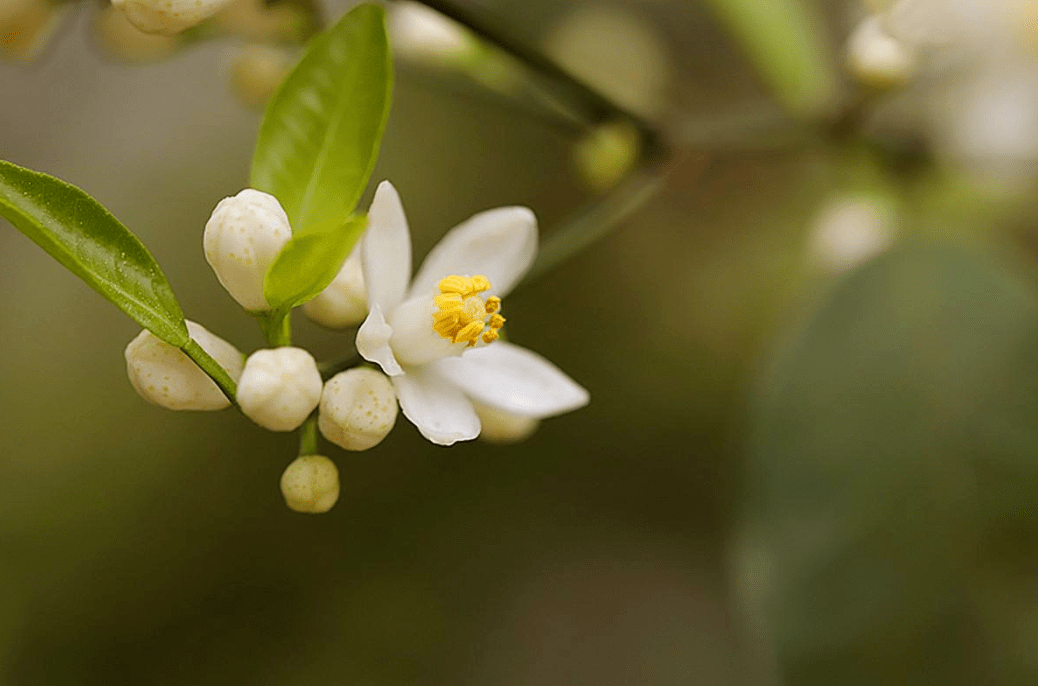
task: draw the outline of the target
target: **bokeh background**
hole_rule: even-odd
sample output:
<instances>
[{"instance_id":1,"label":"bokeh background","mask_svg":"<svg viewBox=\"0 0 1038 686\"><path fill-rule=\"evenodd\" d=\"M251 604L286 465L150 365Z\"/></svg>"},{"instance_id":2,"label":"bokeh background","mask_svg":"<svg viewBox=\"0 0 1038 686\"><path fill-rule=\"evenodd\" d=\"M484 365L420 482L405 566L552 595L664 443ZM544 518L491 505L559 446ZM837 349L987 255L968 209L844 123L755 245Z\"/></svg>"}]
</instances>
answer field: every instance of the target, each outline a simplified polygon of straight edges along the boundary
<instances>
[{"instance_id":1,"label":"bokeh background","mask_svg":"<svg viewBox=\"0 0 1038 686\"><path fill-rule=\"evenodd\" d=\"M317 684L523 685L1038 684L1038 304L1034 274L1038 121L1030 108L1038 69L1015 63L1000 100L964 123L953 117L997 96L961 96L1014 57L968 49L937 71L924 64L905 89L892 95L860 87L844 65L845 44L869 10L852 2L789 3L815 18L808 31L790 18L738 31L723 0L484 1L458 4L508 27L511 36L564 62L573 73L656 124L669 146L657 194L620 221L615 233L515 293L506 303L511 338L547 356L592 392L588 408L546 422L521 445L430 446L403 417L387 441L364 454L326 448L343 480L339 505L323 517L294 514L283 505L277 479L296 453L295 437L266 433L236 413L172 413L147 404L127 384L122 351L138 327L5 223L0 235L0 683L16 685ZM68 180L95 196L143 240L163 267L188 315L246 351L263 346L259 329L220 287L201 254L201 231L216 201L243 188L260 113L242 103L229 81L238 39L201 40L160 60L129 65L97 31L100 7L75 5L33 59L0 63L0 157ZM390 124L374 179L391 178L403 196L420 256L451 226L480 210L509 203L534 207L546 237L614 188L587 166L584 133L532 114L499 71L446 66L401 56ZM323 359L351 349L353 333L324 331L296 313L296 338Z\"/></svg>"}]
</instances>

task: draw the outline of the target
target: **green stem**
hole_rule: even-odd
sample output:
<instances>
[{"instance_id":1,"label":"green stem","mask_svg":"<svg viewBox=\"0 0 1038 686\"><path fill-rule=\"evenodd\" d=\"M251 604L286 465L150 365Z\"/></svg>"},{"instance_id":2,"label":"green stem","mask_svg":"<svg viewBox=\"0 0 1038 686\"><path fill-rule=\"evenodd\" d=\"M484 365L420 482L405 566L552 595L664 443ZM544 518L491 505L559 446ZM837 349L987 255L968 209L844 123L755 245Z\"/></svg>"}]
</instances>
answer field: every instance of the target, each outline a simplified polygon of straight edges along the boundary
<instances>
[{"instance_id":1,"label":"green stem","mask_svg":"<svg viewBox=\"0 0 1038 686\"><path fill-rule=\"evenodd\" d=\"M237 407L236 398L236 383L222 366L213 358L193 339L189 339L188 343L182 348L183 352L189 356L219 387L226 397Z\"/></svg>"},{"instance_id":2,"label":"green stem","mask_svg":"<svg viewBox=\"0 0 1038 686\"><path fill-rule=\"evenodd\" d=\"M339 373L346 370L357 366L363 362L362 358L356 353L352 353L339 358L317 364L322 377L326 380Z\"/></svg>"},{"instance_id":3,"label":"green stem","mask_svg":"<svg viewBox=\"0 0 1038 686\"><path fill-rule=\"evenodd\" d=\"M308 417L299 429L299 456L315 455L318 454L317 422L317 413L315 412Z\"/></svg>"},{"instance_id":4,"label":"green stem","mask_svg":"<svg viewBox=\"0 0 1038 686\"><path fill-rule=\"evenodd\" d=\"M270 345L274 347L281 347L290 346L292 342L291 331L291 321L290 312L280 312L275 310L267 313L263 313L259 315L259 320L265 336Z\"/></svg>"}]
</instances>

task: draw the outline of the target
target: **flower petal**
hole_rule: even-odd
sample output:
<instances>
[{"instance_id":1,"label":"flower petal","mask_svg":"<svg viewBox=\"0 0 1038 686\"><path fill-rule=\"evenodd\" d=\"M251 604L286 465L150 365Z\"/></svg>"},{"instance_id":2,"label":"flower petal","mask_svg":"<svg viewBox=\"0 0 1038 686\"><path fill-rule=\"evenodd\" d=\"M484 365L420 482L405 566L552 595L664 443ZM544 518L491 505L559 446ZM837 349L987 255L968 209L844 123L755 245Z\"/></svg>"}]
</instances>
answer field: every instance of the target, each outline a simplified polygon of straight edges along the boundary
<instances>
[{"instance_id":1,"label":"flower petal","mask_svg":"<svg viewBox=\"0 0 1038 686\"><path fill-rule=\"evenodd\" d=\"M363 238L361 255L364 279L368 294L369 308L379 307L388 315L403 299L406 291L411 269L411 246L407 221L397 190L387 181L383 181L378 187L368 212L368 225Z\"/></svg>"},{"instance_id":2,"label":"flower petal","mask_svg":"<svg viewBox=\"0 0 1038 686\"><path fill-rule=\"evenodd\" d=\"M419 430L424 437L434 443L447 446L461 440L471 440L479 436L481 425L471 402L462 391L438 375L433 368L427 366L410 370L405 374L392 377L401 408L404 414Z\"/></svg>"},{"instance_id":3,"label":"flower petal","mask_svg":"<svg viewBox=\"0 0 1038 686\"><path fill-rule=\"evenodd\" d=\"M426 296L406 301L397 307L390 322L393 331L390 344L396 357L401 364L409 367L421 365L448 356L458 356L468 349L466 343L452 343L450 339L441 336L433 329L433 317L436 307L432 299Z\"/></svg>"},{"instance_id":4,"label":"flower petal","mask_svg":"<svg viewBox=\"0 0 1038 686\"><path fill-rule=\"evenodd\" d=\"M479 274L485 275L492 284L490 294L502 297L507 294L530 268L537 250L537 221L532 211L524 207L502 207L477 214L448 232L427 256L411 285L408 298L436 291L439 280L451 274L473 276Z\"/></svg>"},{"instance_id":5,"label":"flower petal","mask_svg":"<svg viewBox=\"0 0 1038 686\"><path fill-rule=\"evenodd\" d=\"M584 406L590 401L588 392L545 358L524 348L502 341L497 341L489 345L471 350L460 357L440 360L432 364L441 375L457 385L475 400L486 405L527 417L542 418L559 414Z\"/></svg>"},{"instance_id":6,"label":"flower petal","mask_svg":"<svg viewBox=\"0 0 1038 686\"><path fill-rule=\"evenodd\" d=\"M389 344L394 330L386 321L381 308L375 303L357 333L355 344L358 352L364 359L379 364L385 373L392 376L404 373Z\"/></svg>"}]
</instances>

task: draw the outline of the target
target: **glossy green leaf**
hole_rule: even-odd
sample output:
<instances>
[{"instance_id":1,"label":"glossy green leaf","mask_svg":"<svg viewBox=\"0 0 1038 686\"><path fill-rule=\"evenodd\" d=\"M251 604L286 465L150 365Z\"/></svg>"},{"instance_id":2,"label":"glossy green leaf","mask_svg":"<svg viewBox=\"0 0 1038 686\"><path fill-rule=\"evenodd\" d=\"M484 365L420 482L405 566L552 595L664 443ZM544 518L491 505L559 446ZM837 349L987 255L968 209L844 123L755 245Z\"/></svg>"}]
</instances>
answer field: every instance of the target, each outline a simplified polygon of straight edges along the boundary
<instances>
[{"instance_id":1,"label":"glossy green leaf","mask_svg":"<svg viewBox=\"0 0 1038 686\"><path fill-rule=\"evenodd\" d=\"M787 110L799 115L815 114L832 100L838 83L824 30L824 22L815 9L815 4L800 0L706 0L707 4L741 47L756 69L761 78Z\"/></svg>"},{"instance_id":2,"label":"glossy green leaf","mask_svg":"<svg viewBox=\"0 0 1038 686\"><path fill-rule=\"evenodd\" d=\"M885 256L843 281L782 346L764 377L751 415L744 512L742 580L773 639L785 683L809 686L898 686L1038 683L1037 601L1033 592L1033 571L1038 563L1038 370L1038 306L1032 278L991 257L954 248L918 244Z\"/></svg>"},{"instance_id":3,"label":"glossy green leaf","mask_svg":"<svg viewBox=\"0 0 1038 686\"><path fill-rule=\"evenodd\" d=\"M264 294L276 317L284 315L288 310L314 297L330 284L355 246L367 224L366 216L352 218L331 230L316 232L294 237L283 248L267 273L264 282Z\"/></svg>"},{"instance_id":4,"label":"glossy green leaf","mask_svg":"<svg viewBox=\"0 0 1038 686\"><path fill-rule=\"evenodd\" d=\"M155 260L139 240L99 203L83 191L51 176L22 168L5 161L0 161L0 214L63 265L145 328L172 345L183 347L189 338L182 312L169 284Z\"/></svg>"},{"instance_id":5,"label":"glossy green leaf","mask_svg":"<svg viewBox=\"0 0 1038 686\"><path fill-rule=\"evenodd\" d=\"M345 15L334 27L316 37L268 106L258 138L251 171L251 186L276 196L284 208L297 236L345 221L355 207L366 186L376 160L389 110L392 84L392 68L382 7L362 4Z\"/></svg>"}]
</instances>

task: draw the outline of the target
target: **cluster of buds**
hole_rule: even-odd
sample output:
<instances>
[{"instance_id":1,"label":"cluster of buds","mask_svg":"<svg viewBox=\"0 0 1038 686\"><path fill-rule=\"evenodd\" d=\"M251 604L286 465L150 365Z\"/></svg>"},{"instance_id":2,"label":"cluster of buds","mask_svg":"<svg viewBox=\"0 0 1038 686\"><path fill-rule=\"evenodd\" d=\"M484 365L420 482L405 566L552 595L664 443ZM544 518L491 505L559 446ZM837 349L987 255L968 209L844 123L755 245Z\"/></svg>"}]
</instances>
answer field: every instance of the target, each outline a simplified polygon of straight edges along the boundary
<instances>
[{"instance_id":1,"label":"cluster of buds","mask_svg":"<svg viewBox=\"0 0 1038 686\"><path fill-rule=\"evenodd\" d=\"M323 377L321 368L309 351L288 345L255 351L246 358L237 348L193 322L188 322L189 334L236 382L235 402L242 413L261 427L277 432L295 431L308 423L313 438L282 476L281 489L287 505L298 512L326 512L339 498L338 474L333 461L314 452L317 431L329 442L351 452L372 449L394 428L399 410L396 384L381 370L362 365ZM219 202L205 227L203 243L206 258L222 286L248 312L262 317L272 309L264 294L264 277L293 234L288 218L276 197L248 188ZM131 385L149 402L173 410L220 410L232 404L218 386L183 351L144 331L127 346L125 354ZM334 281L305 310L316 322L333 328L359 324L368 314L368 296L358 250L344 264ZM509 415L508 411L480 405L475 408L484 423L486 438L497 443L524 440L537 427L537 420Z\"/></svg>"}]
</instances>

